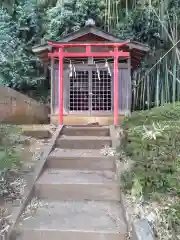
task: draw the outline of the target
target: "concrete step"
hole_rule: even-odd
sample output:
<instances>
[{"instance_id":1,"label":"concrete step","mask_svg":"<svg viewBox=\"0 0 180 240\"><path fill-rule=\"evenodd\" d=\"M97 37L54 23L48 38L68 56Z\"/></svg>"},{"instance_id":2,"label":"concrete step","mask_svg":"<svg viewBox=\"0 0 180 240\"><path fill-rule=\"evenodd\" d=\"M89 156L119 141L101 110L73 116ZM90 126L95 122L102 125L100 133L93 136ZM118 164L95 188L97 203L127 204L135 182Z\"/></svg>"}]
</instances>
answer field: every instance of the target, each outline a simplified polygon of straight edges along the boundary
<instances>
[{"instance_id":1,"label":"concrete step","mask_svg":"<svg viewBox=\"0 0 180 240\"><path fill-rule=\"evenodd\" d=\"M112 141L111 141L110 137L106 137L88 136L66 136L62 135L58 140L57 138L56 147L59 147L63 149L101 149L105 146L110 146L112 145Z\"/></svg>"},{"instance_id":2,"label":"concrete step","mask_svg":"<svg viewBox=\"0 0 180 240\"><path fill-rule=\"evenodd\" d=\"M25 130L23 131L23 135L30 137L32 137L38 139L50 138L52 135L50 131L45 129L43 130L37 130L33 129L31 130Z\"/></svg>"},{"instance_id":3,"label":"concrete step","mask_svg":"<svg viewBox=\"0 0 180 240\"><path fill-rule=\"evenodd\" d=\"M116 202L82 201L75 202L64 201L52 202L48 202L46 207L42 207L38 209L35 216L28 219L17 225L17 231L20 233L17 239L26 240L47 240L51 239L56 240L64 239L69 240L113 240L125 240L127 231L123 216L122 211L120 204Z\"/></svg>"},{"instance_id":4,"label":"concrete step","mask_svg":"<svg viewBox=\"0 0 180 240\"><path fill-rule=\"evenodd\" d=\"M98 137L103 136L110 136L110 131L109 127L88 127L84 126L80 127L76 126L65 126L63 129L62 133L63 135L72 136L100 136Z\"/></svg>"},{"instance_id":5,"label":"concrete step","mask_svg":"<svg viewBox=\"0 0 180 240\"><path fill-rule=\"evenodd\" d=\"M35 193L37 197L53 200L110 200L119 201L120 197L120 189L119 185L115 182L115 173L108 171L89 171L67 170L51 169L47 169L41 176L36 183L35 189Z\"/></svg>"},{"instance_id":6,"label":"concrete step","mask_svg":"<svg viewBox=\"0 0 180 240\"><path fill-rule=\"evenodd\" d=\"M108 170L116 172L115 171L116 167L115 162L115 157L111 156L103 156L100 152L99 150L79 149L62 149L56 148L49 156L47 162L48 168L68 169L87 170Z\"/></svg>"},{"instance_id":7,"label":"concrete step","mask_svg":"<svg viewBox=\"0 0 180 240\"><path fill-rule=\"evenodd\" d=\"M22 133L26 136L27 136L39 139L50 138L51 138L53 133L56 129L56 127L52 125L47 125L41 124L43 125L39 124L41 125L20 125L21 130L22 128Z\"/></svg>"}]
</instances>

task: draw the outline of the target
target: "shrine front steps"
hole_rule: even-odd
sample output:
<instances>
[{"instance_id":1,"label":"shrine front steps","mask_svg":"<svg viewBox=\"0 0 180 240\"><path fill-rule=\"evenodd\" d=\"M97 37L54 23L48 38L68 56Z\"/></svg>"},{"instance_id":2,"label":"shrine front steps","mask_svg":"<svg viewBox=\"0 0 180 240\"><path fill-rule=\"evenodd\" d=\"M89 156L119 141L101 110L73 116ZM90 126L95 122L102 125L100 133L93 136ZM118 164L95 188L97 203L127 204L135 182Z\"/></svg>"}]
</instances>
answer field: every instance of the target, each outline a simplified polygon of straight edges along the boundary
<instances>
[{"instance_id":1,"label":"shrine front steps","mask_svg":"<svg viewBox=\"0 0 180 240\"><path fill-rule=\"evenodd\" d=\"M101 171L67 170L47 169L42 175L39 179L36 184L35 191L37 196L44 199L53 200L75 200L79 201L86 200L94 200L101 201L106 200L119 201L120 194L120 190L119 185L115 182L114 177L114 173L110 171Z\"/></svg>"},{"instance_id":2,"label":"shrine front steps","mask_svg":"<svg viewBox=\"0 0 180 240\"><path fill-rule=\"evenodd\" d=\"M63 128L62 134L68 136L94 136L101 137L110 136L110 130L108 126L102 126L96 127L92 125L93 126L67 126Z\"/></svg>"},{"instance_id":3,"label":"shrine front steps","mask_svg":"<svg viewBox=\"0 0 180 240\"><path fill-rule=\"evenodd\" d=\"M57 142L56 147L47 159L46 168L37 181L35 187L35 196L46 202L48 207L39 207L35 216L22 222L17 228L20 233L18 240L47 240L51 239L56 240L62 239L71 240L126 240L127 228L124 220L122 207L120 201L120 188L119 184L116 180L116 176L115 157L111 156L103 156L101 153L101 148L108 143L110 147L112 143L109 135L107 137L107 131L101 132L102 136L100 138L95 134L99 132L99 128L88 136L70 136L76 132L80 134L85 130L86 134L89 132L83 127L82 131L76 128L69 132L63 131L69 135L60 136ZM59 145L63 149L58 148ZM75 142L72 147L73 141Z\"/></svg>"},{"instance_id":4,"label":"shrine front steps","mask_svg":"<svg viewBox=\"0 0 180 240\"><path fill-rule=\"evenodd\" d=\"M64 149L102 149L106 146L112 147L112 142L110 136L100 136L102 137L94 136L68 136L64 135L57 139L56 147L58 147Z\"/></svg>"},{"instance_id":5,"label":"shrine front steps","mask_svg":"<svg viewBox=\"0 0 180 240\"><path fill-rule=\"evenodd\" d=\"M57 240L122 240L126 240L126 225L124 224L122 211L120 207L119 208L119 203L103 201L49 201L47 207L48 208L39 208L35 218L31 218L25 221L20 225L18 230L21 232L21 239L25 240L50 240L48 239Z\"/></svg>"},{"instance_id":6,"label":"shrine front steps","mask_svg":"<svg viewBox=\"0 0 180 240\"><path fill-rule=\"evenodd\" d=\"M49 156L47 160L47 167L49 168L60 169L75 170L104 171L106 170L115 172L116 166L115 161L115 157L113 156L106 156L102 155L98 149L64 149L56 148Z\"/></svg>"}]
</instances>

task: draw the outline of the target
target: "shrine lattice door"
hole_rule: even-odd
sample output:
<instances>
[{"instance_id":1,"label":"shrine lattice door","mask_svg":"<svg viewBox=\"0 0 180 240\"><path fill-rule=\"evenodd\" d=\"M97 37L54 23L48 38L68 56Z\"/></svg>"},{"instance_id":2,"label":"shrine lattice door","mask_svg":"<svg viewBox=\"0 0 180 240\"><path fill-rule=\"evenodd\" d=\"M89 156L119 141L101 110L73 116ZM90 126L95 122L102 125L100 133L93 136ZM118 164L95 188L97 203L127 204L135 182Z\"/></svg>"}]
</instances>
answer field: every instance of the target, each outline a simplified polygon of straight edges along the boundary
<instances>
[{"instance_id":1,"label":"shrine lattice door","mask_svg":"<svg viewBox=\"0 0 180 240\"><path fill-rule=\"evenodd\" d=\"M98 71L94 70L89 70L85 71L84 70L80 71L76 71L69 79L70 86L69 89L69 112L81 112L85 113L86 112L90 115L97 112L108 112L112 111L112 81L111 77L108 72L109 71L103 70Z\"/></svg>"}]
</instances>

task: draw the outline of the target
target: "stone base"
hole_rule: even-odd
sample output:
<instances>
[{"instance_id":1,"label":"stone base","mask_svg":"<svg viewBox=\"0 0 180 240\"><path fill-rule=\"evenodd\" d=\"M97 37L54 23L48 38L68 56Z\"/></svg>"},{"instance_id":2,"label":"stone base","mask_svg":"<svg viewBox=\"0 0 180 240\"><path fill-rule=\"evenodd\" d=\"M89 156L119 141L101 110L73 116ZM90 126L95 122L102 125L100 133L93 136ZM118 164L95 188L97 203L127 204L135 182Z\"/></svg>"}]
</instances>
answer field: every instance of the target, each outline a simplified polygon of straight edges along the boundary
<instances>
[{"instance_id":1,"label":"stone base","mask_svg":"<svg viewBox=\"0 0 180 240\"><path fill-rule=\"evenodd\" d=\"M104 116L88 116L70 115L66 115L65 117L64 115L63 124L66 125L84 125L92 123L95 123L101 125L113 125L114 123L114 117L112 115ZM57 125L59 124L59 115L57 114L55 115L51 115L51 123ZM125 115L119 115L119 120L120 122L124 119Z\"/></svg>"}]
</instances>

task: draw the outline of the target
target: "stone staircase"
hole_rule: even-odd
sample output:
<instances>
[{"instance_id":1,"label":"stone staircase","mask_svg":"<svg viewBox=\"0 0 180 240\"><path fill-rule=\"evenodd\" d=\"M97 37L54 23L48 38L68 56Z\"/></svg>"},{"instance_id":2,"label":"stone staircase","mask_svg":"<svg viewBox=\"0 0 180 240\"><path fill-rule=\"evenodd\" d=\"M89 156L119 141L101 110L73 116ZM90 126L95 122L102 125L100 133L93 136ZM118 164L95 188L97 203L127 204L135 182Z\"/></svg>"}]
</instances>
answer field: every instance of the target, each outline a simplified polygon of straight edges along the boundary
<instances>
[{"instance_id":1,"label":"stone staircase","mask_svg":"<svg viewBox=\"0 0 180 240\"><path fill-rule=\"evenodd\" d=\"M115 157L111 156L102 156L101 149L106 145L112 146L110 134L110 129L107 127L65 127L62 133L57 140L55 149L48 157L45 168L43 172L37 181L35 187L35 195L47 203L47 207L39 207L34 217L25 220L20 223L16 227L20 234L16 239L27 240L81 240L122 240L126 239L127 229L123 215L123 211L120 201L120 188L116 178L116 170Z\"/></svg>"}]
</instances>

